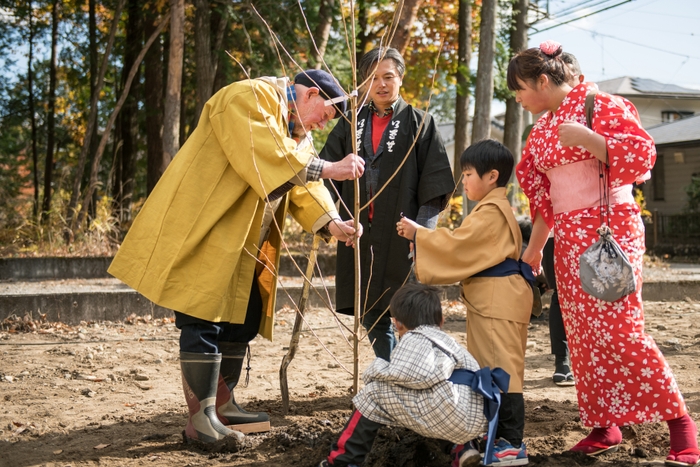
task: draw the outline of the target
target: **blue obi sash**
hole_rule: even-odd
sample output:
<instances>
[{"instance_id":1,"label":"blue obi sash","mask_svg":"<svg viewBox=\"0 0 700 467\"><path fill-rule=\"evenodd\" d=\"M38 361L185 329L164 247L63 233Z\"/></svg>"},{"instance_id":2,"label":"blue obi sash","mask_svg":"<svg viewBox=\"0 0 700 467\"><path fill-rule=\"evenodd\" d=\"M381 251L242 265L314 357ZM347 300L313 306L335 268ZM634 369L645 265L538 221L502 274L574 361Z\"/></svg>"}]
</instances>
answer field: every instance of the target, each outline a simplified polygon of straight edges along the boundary
<instances>
[{"instance_id":1,"label":"blue obi sash","mask_svg":"<svg viewBox=\"0 0 700 467\"><path fill-rule=\"evenodd\" d=\"M497 429L498 419L498 414L501 402L501 390L505 395L508 390L510 378L509 374L499 367L492 370L487 366L477 371L473 371L465 369L455 369L448 380L455 384L460 384L469 386L474 392L484 397L484 414L488 421L487 441L483 464L486 465L493 463L494 442Z\"/></svg>"},{"instance_id":2,"label":"blue obi sash","mask_svg":"<svg viewBox=\"0 0 700 467\"><path fill-rule=\"evenodd\" d=\"M530 265L521 260L517 260L510 258L506 258L504 261L498 264L473 275L472 277L502 277L519 274L523 276L530 284L534 284L536 279Z\"/></svg>"}]
</instances>

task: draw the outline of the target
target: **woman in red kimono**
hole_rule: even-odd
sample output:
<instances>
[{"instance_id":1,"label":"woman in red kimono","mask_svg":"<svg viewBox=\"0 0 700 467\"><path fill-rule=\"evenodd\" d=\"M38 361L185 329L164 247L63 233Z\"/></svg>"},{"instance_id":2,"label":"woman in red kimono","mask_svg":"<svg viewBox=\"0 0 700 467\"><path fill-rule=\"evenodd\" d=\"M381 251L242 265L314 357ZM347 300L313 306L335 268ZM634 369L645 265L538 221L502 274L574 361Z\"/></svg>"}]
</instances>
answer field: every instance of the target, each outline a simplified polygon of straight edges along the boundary
<instances>
[{"instance_id":1,"label":"woman in red kimono","mask_svg":"<svg viewBox=\"0 0 700 467\"><path fill-rule=\"evenodd\" d=\"M657 157L653 140L642 128L635 107L624 99L598 91L594 83L582 83L573 88L567 84L568 70L561 58L562 47L549 40L538 47L521 52L509 62L508 87L515 92L517 101L534 115L544 112L532 129L516 173L521 186L529 199L533 222L532 237L522 259L540 271L543 248L550 230L555 229L555 268L560 302L569 344L582 424L593 427L592 432L571 449L591 455L616 450L622 439L619 426L650 422L667 421L670 431L670 450L666 465L694 466L700 458L696 439L697 429L690 416L671 370L651 336L645 333L642 298L642 261L645 248L643 223L632 195L632 183L646 179ZM596 230L600 225L599 161L609 163L609 224L617 241L634 266L637 291L612 302L597 299L582 290L579 275L579 257L598 237ZM589 92L596 92L591 130L586 126L585 101Z\"/></svg>"}]
</instances>

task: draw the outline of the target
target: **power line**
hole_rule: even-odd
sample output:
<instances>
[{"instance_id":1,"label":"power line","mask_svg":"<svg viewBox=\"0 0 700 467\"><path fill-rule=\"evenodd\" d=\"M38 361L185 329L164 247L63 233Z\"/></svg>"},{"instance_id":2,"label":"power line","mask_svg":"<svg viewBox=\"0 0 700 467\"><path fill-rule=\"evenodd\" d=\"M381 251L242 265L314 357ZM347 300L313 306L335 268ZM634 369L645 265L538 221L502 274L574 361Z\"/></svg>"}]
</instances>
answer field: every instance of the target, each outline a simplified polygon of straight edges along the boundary
<instances>
[{"instance_id":1,"label":"power line","mask_svg":"<svg viewBox=\"0 0 700 467\"><path fill-rule=\"evenodd\" d=\"M543 29L537 30L532 35L539 33L579 20L614 8L633 1L634 0L625 0L621 2L601 9L579 17L566 21L559 23Z\"/></svg>"},{"instance_id":2,"label":"power line","mask_svg":"<svg viewBox=\"0 0 700 467\"><path fill-rule=\"evenodd\" d=\"M561 18L562 17L574 13L576 13L581 10L593 8L601 4L608 3L612 0L601 0L596 3L592 5L587 5L596 0L587 0L578 4L561 10L553 13L553 16Z\"/></svg>"},{"instance_id":3,"label":"power line","mask_svg":"<svg viewBox=\"0 0 700 467\"><path fill-rule=\"evenodd\" d=\"M609 3L615 0L600 0L591 5L591 2L595 2L597 0L586 0L573 6L567 7L561 10L549 14L549 2L547 5L547 11L542 18L538 18L534 21L530 22L530 28L535 29L533 26L539 22L548 20L555 21L555 20L560 21L573 14L577 14L581 11L589 10L600 5Z\"/></svg>"},{"instance_id":4,"label":"power line","mask_svg":"<svg viewBox=\"0 0 700 467\"><path fill-rule=\"evenodd\" d=\"M700 60L700 56L694 56L664 49L639 43L608 34L600 33L596 31L572 25L571 27L603 37L609 38L635 45L649 49L658 51L686 58L690 58Z\"/></svg>"}]
</instances>

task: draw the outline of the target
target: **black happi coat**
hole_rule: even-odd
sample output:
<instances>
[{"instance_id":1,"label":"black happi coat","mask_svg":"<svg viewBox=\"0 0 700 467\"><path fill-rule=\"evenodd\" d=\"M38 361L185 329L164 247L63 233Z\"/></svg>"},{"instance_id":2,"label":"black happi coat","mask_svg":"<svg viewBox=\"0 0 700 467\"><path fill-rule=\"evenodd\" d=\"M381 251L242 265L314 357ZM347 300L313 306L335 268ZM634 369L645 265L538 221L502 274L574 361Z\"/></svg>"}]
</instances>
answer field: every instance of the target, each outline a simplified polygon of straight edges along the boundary
<instances>
[{"instance_id":1,"label":"black happi coat","mask_svg":"<svg viewBox=\"0 0 700 467\"><path fill-rule=\"evenodd\" d=\"M362 309L386 309L393 295L404 282L410 271L409 241L398 236L395 225L402 213L414 221L420 207L435 198L441 198L441 207L445 206L454 189L453 175L441 136L431 115L414 108L399 98L390 121L382 137L377 155L373 154L371 135L371 112L368 105L362 108L358 117L358 151L367 163L366 170L372 165L379 168L377 192L383 187L399 166L410 149L410 153L400 171L374 201L374 209L371 227L368 222L368 208L361 211L360 218L364 231L360 241L361 251ZM343 313L352 314L354 305L354 249L339 242L337 253L336 288L336 309ZM319 157L329 161L339 161L352 152L351 123L342 117L329 136ZM326 181L332 196L337 200L338 195L330 184L335 186L346 206L340 205L338 211L344 220L350 219L354 208L354 181ZM366 172L360 180L360 192L361 207L368 203ZM411 148L417 134L416 144ZM371 274L368 294L367 289ZM420 129L424 116L425 121Z\"/></svg>"}]
</instances>

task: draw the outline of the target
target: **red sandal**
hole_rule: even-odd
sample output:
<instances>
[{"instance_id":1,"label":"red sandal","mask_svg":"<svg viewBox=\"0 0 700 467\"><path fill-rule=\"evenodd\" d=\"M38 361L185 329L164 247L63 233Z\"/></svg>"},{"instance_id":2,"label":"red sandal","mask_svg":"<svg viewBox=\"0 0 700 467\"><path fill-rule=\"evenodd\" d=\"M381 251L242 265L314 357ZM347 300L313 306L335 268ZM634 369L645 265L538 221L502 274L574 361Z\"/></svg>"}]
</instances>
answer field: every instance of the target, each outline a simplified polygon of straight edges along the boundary
<instances>
[{"instance_id":1,"label":"red sandal","mask_svg":"<svg viewBox=\"0 0 700 467\"><path fill-rule=\"evenodd\" d=\"M669 454L665 461L665 465L677 467L693 467L698 465L700 460L700 450L696 448L689 448L678 452L670 450Z\"/></svg>"},{"instance_id":2,"label":"red sandal","mask_svg":"<svg viewBox=\"0 0 700 467\"><path fill-rule=\"evenodd\" d=\"M570 450L574 452L581 452L590 456L597 456L604 453L611 453L617 451L622 440L622 433L618 427L615 426L611 427L604 427L594 428L586 437L578 443Z\"/></svg>"},{"instance_id":3,"label":"red sandal","mask_svg":"<svg viewBox=\"0 0 700 467\"><path fill-rule=\"evenodd\" d=\"M589 456L597 456L604 453L612 453L617 451L619 447L619 444L611 445L605 445L605 444L593 441L587 441L585 438L569 450L575 452L581 452Z\"/></svg>"}]
</instances>

